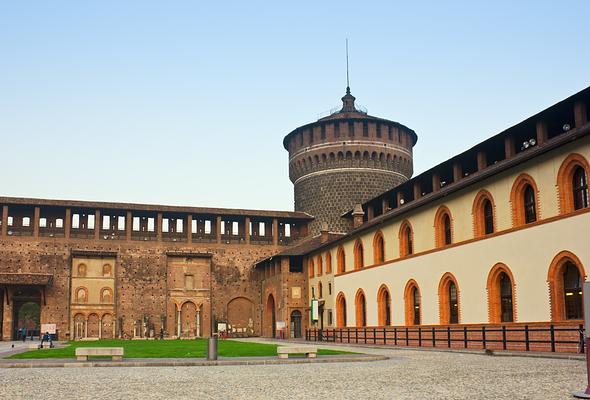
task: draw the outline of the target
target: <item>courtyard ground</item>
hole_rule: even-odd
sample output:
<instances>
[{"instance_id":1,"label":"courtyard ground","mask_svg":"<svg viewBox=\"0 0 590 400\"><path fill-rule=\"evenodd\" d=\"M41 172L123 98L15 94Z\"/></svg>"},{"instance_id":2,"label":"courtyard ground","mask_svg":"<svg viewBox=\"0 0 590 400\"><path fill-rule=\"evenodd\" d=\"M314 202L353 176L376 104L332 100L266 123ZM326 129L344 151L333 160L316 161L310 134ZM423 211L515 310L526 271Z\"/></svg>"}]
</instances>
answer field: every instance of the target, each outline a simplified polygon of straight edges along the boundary
<instances>
[{"instance_id":1,"label":"courtyard ground","mask_svg":"<svg viewBox=\"0 0 590 400\"><path fill-rule=\"evenodd\" d=\"M570 391L585 388L585 363L580 360L553 359L545 358L487 356L483 355L397 349L372 349L362 348L363 352L390 356L386 361L321 364L259 365L200 367L52 368L0 369L0 398L20 399L31 398L56 399L70 398L81 399L110 398L175 399L378 399L571 399ZM344 348L338 345L337 350L359 351L359 348Z\"/></svg>"}]
</instances>

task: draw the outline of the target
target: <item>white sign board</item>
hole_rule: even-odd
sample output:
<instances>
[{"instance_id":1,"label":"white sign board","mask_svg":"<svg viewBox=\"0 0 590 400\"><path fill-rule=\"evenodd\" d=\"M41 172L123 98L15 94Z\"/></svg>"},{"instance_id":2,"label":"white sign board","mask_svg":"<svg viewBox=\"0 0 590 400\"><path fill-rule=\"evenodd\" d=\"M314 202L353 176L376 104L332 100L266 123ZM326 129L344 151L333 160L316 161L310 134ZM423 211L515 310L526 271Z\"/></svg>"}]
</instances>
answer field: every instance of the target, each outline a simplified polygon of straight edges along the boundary
<instances>
[{"instance_id":1,"label":"white sign board","mask_svg":"<svg viewBox=\"0 0 590 400\"><path fill-rule=\"evenodd\" d=\"M312 321L318 321L319 309L319 303L317 299L312 299L311 304L311 317Z\"/></svg>"},{"instance_id":2,"label":"white sign board","mask_svg":"<svg viewBox=\"0 0 590 400\"><path fill-rule=\"evenodd\" d=\"M50 334L56 334L56 324L42 324L41 327L41 335L45 334L47 332Z\"/></svg>"},{"instance_id":3,"label":"white sign board","mask_svg":"<svg viewBox=\"0 0 590 400\"><path fill-rule=\"evenodd\" d=\"M218 332L226 332L227 330L227 324L225 323L218 323L218 327L217 327Z\"/></svg>"},{"instance_id":4,"label":"white sign board","mask_svg":"<svg viewBox=\"0 0 590 400\"><path fill-rule=\"evenodd\" d=\"M276 321L276 329L279 330L284 330L286 327L286 322L284 321Z\"/></svg>"}]
</instances>

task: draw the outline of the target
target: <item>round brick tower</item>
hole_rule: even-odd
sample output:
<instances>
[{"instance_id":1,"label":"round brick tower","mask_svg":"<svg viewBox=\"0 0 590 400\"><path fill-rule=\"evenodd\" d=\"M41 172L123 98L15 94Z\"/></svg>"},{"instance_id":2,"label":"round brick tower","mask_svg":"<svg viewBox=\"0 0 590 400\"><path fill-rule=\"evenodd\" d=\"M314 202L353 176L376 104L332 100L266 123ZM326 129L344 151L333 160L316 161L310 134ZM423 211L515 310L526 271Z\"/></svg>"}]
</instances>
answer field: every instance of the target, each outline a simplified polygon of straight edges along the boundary
<instances>
[{"instance_id":1,"label":"round brick tower","mask_svg":"<svg viewBox=\"0 0 590 400\"><path fill-rule=\"evenodd\" d=\"M342 99L343 107L318 121L299 127L288 134L283 141L284 148L289 151L289 174L294 186L295 210L309 213L316 218L310 227L312 235L318 233L322 224L327 223L330 231L345 232L351 229L348 222L340 216L357 205L409 179L413 172L412 149L417 140L416 132L403 125L392 121L371 116L355 104L355 98L347 87L346 94Z\"/></svg>"}]
</instances>

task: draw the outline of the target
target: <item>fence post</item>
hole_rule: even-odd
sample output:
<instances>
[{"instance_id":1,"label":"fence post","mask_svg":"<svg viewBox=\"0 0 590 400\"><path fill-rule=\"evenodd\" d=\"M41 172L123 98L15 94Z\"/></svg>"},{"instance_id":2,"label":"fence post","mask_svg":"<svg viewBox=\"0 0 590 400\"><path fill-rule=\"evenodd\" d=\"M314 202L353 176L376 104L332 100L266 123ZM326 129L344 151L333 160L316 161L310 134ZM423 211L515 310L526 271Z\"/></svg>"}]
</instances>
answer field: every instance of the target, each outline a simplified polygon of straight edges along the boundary
<instances>
[{"instance_id":1,"label":"fence post","mask_svg":"<svg viewBox=\"0 0 590 400\"><path fill-rule=\"evenodd\" d=\"M482 339L483 349L486 349L486 333L485 326L486 325L482 326Z\"/></svg>"},{"instance_id":2,"label":"fence post","mask_svg":"<svg viewBox=\"0 0 590 400\"><path fill-rule=\"evenodd\" d=\"M502 327L503 345L503 350L505 350L507 349L506 334L506 327L504 324Z\"/></svg>"},{"instance_id":3,"label":"fence post","mask_svg":"<svg viewBox=\"0 0 590 400\"><path fill-rule=\"evenodd\" d=\"M580 353L585 353L584 338L584 326L580 324L579 327L579 331L580 349Z\"/></svg>"},{"instance_id":4,"label":"fence post","mask_svg":"<svg viewBox=\"0 0 590 400\"><path fill-rule=\"evenodd\" d=\"M432 340L433 348L437 347L436 346L436 332L434 327L432 327Z\"/></svg>"},{"instance_id":5,"label":"fence post","mask_svg":"<svg viewBox=\"0 0 590 400\"><path fill-rule=\"evenodd\" d=\"M468 327L464 326L464 348L467 349L468 347L468 335L467 328Z\"/></svg>"},{"instance_id":6,"label":"fence post","mask_svg":"<svg viewBox=\"0 0 590 400\"><path fill-rule=\"evenodd\" d=\"M355 343L359 344L358 343L358 328L356 328L355 331Z\"/></svg>"},{"instance_id":7,"label":"fence post","mask_svg":"<svg viewBox=\"0 0 590 400\"><path fill-rule=\"evenodd\" d=\"M386 345L386 342L387 332L386 328L383 328L383 344Z\"/></svg>"},{"instance_id":8,"label":"fence post","mask_svg":"<svg viewBox=\"0 0 590 400\"><path fill-rule=\"evenodd\" d=\"M451 348L451 330L450 326L447 326L447 344L448 348Z\"/></svg>"},{"instance_id":9,"label":"fence post","mask_svg":"<svg viewBox=\"0 0 590 400\"><path fill-rule=\"evenodd\" d=\"M550 326L550 332L551 348L551 352L555 352L555 331L554 326L552 323Z\"/></svg>"},{"instance_id":10,"label":"fence post","mask_svg":"<svg viewBox=\"0 0 590 400\"><path fill-rule=\"evenodd\" d=\"M397 342L398 338L397 331L397 327L394 327L394 344L396 347L398 343Z\"/></svg>"},{"instance_id":11,"label":"fence post","mask_svg":"<svg viewBox=\"0 0 590 400\"><path fill-rule=\"evenodd\" d=\"M529 330L528 325L525 325L525 351L529 351L530 350L529 335Z\"/></svg>"},{"instance_id":12,"label":"fence post","mask_svg":"<svg viewBox=\"0 0 590 400\"><path fill-rule=\"evenodd\" d=\"M409 329L406 327L405 331L406 335L406 346L409 346Z\"/></svg>"},{"instance_id":13,"label":"fence post","mask_svg":"<svg viewBox=\"0 0 590 400\"><path fill-rule=\"evenodd\" d=\"M418 346L421 347L422 347L422 335L421 326L419 326L418 331Z\"/></svg>"},{"instance_id":14,"label":"fence post","mask_svg":"<svg viewBox=\"0 0 590 400\"><path fill-rule=\"evenodd\" d=\"M375 345L376 343L376 328L373 328L373 339Z\"/></svg>"}]
</instances>

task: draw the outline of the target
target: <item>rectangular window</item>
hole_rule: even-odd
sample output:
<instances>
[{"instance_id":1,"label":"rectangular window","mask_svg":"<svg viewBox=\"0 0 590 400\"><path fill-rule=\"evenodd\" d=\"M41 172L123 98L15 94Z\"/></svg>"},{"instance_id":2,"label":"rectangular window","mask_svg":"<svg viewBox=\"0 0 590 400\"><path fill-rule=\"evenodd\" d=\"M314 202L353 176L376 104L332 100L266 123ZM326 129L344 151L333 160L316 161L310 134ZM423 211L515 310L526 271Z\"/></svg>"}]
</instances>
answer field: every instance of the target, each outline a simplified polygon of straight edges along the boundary
<instances>
[{"instance_id":1,"label":"rectangular window","mask_svg":"<svg viewBox=\"0 0 590 400\"><path fill-rule=\"evenodd\" d=\"M195 219L194 218L191 222L191 233L193 234L197 233L197 225L198 221Z\"/></svg>"},{"instance_id":2,"label":"rectangular window","mask_svg":"<svg viewBox=\"0 0 590 400\"><path fill-rule=\"evenodd\" d=\"M169 220L168 218L164 218L162 221L162 232L166 233L169 232Z\"/></svg>"},{"instance_id":3,"label":"rectangular window","mask_svg":"<svg viewBox=\"0 0 590 400\"><path fill-rule=\"evenodd\" d=\"M332 325L333 323L333 321L332 310L328 310L328 325Z\"/></svg>"},{"instance_id":4,"label":"rectangular window","mask_svg":"<svg viewBox=\"0 0 590 400\"><path fill-rule=\"evenodd\" d=\"M63 228L63 219L59 218L55 220L55 227L58 228Z\"/></svg>"},{"instance_id":5,"label":"rectangular window","mask_svg":"<svg viewBox=\"0 0 590 400\"><path fill-rule=\"evenodd\" d=\"M211 234L212 231L211 226L211 221L209 220L205 220L205 234Z\"/></svg>"},{"instance_id":6,"label":"rectangular window","mask_svg":"<svg viewBox=\"0 0 590 400\"><path fill-rule=\"evenodd\" d=\"M265 224L264 222L260 222L259 225L259 236L265 236Z\"/></svg>"},{"instance_id":7,"label":"rectangular window","mask_svg":"<svg viewBox=\"0 0 590 400\"><path fill-rule=\"evenodd\" d=\"M72 228L75 229L79 229L80 225L80 215L78 214L73 214L72 217Z\"/></svg>"},{"instance_id":8,"label":"rectangular window","mask_svg":"<svg viewBox=\"0 0 590 400\"><path fill-rule=\"evenodd\" d=\"M47 219L45 218L40 218L39 223L39 227L44 228L47 226Z\"/></svg>"},{"instance_id":9,"label":"rectangular window","mask_svg":"<svg viewBox=\"0 0 590 400\"><path fill-rule=\"evenodd\" d=\"M102 228L103 230L107 230L110 229L110 217L106 215L104 215L103 218Z\"/></svg>"},{"instance_id":10,"label":"rectangular window","mask_svg":"<svg viewBox=\"0 0 590 400\"><path fill-rule=\"evenodd\" d=\"M232 235L234 235L235 236L239 234L239 229L238 222L234 221L233 223L232 221Z\"/></svg>"},{"instance_id":11,"label":"rectangular window","mask_svg":"<svg viewBox=\"0 0 590 400\"><path fill-rule=\"evenodd\" d=\"M291 225L289 224L285 224L284 227L285 233L285 237L290 237L291 235Z\"/></svg>"},{"instance_id":12,"label":"rectangular window","mask_svg":"<svg viewBox=\"0 0 590 400\"><path fill-rule=\"evenodd\" d=\"M181 219L177 219L176 222L176 232L179 233L183 233L183 220Z\"/></svg>"},{"instance_id":13,"label":"rectangular window","mask_svg":"<svg viewBox=\"0 0 590 400\"><path fill-rule=\"evenodd\" d=\"M194 289L194 276L192 275L185 275L185 289L190 290Z\"/></svg>"},{"instance_id":14,"label":"rectangular window","mask_svg":"<svg viewBox=\"0 0 590 400\"><path fill-rule=\"evenodd\" d=\"M87 229L91 230L95 229L95 215L88 215L87 220Z\"/></svg>"},{"instance_id":15,"label":"rectangular window","mask_svg":"<svg viewBox=\"0 0 590 400\"><path fill-rule=\"evenodd\" d=\"M140 231L140 217L133 217L132 224L132 230L136 232Z\"/></svg>"},{"instance_id":16,"label":"rectangular window","mask_svg":"<svg viewBox=\"0 0 590 400\"><path fill-rule=\"evenodd\" d=\"M123 216L118 216L117 220L118 220L117 226L119 231L124 231L125 229L125 217Z\"/></svg>"},{"instance_id":17,"label":"rectangular window","mask_svg":"<svg viewBox=\"0 0 590 400\"><path fill-rule=\"evenodd\" d=\"M147 225L147 231L150 232L155 232L155 219L153 218L148 218Z\"/></svg>"},{"instance_id":18,"label":"rectangular window","mask_svg":"<svg viewBox=\"0 0 590 400\"><path fill-rule=\"evenodd\" d=\"M333 294L332 293L332 284L330 283L329 282L328 287L329 295Z\"/></svg>"},{"instance_id":19,"label":"rectangular window","mask_svg":"<svg viewBox=\"0 0 590 400\"><path fill-rule=\"evenodd\" d=\"M7 225L9 226L13 226L13 218L12 216L8 216L7 221Z\"/></svg>"},{"instance_id":20,"label":"rectangular window","mask_svg":"<svg viewBox=\"0 0 590 400\"><path fill-rule=\"evenodd\" d=\"M25 227L29 227L30 225L30 217L23 217L22 220L22 226Z\"/></svg>"}]
</instances>

